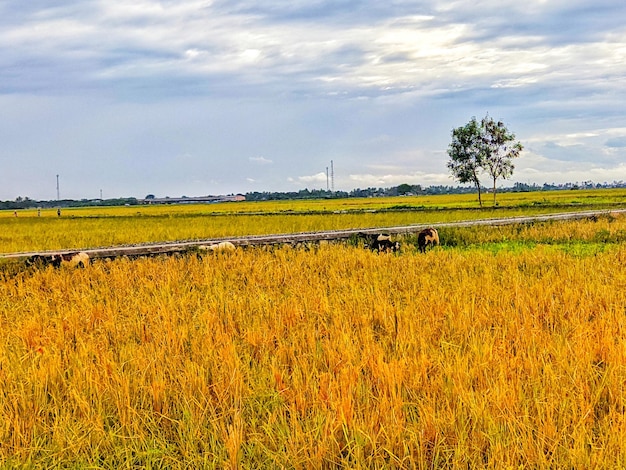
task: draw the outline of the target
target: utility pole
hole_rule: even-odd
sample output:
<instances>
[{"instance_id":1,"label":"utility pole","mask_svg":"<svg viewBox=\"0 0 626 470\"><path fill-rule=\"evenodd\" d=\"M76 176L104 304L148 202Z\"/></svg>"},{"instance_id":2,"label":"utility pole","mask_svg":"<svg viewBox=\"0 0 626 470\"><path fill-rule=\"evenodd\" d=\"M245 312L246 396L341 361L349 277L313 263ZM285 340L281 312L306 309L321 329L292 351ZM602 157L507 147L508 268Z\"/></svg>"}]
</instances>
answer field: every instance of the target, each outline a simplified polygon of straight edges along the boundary
<instances>
[{"instance_id":1,"label":"utility pole","mask_svg":"<svg viewBox=\"0 0 626 470\"><path fill-rule=\"evenodd\" d=\"M334 171L333 160L331 160L331 188L333 195L335 191L334 178Z\"/></svg>"},{"instance_id":2,"label":"utility pole","mask_svg":"<svg viewBox=\"0 0 626 470\"><path fill-rule=\"evenodd\" d=\"M57 201L60 201L60 197L59 180L59 176L57 173L56 178L56 183L57 197Z\"/></svg>"}]
</instances>

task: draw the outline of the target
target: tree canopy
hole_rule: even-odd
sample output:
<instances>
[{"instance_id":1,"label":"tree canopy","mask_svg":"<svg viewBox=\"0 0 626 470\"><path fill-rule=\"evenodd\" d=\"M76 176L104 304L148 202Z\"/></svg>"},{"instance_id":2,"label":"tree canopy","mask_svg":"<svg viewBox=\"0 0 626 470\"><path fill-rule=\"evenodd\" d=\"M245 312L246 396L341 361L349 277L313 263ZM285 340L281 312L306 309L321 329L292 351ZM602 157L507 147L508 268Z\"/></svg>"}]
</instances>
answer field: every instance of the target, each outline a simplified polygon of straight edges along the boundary
<instances>
[{"instance_id":1,"label":"tree canopy","mask_svg":"<svg viewBox=\"0 0 626 470\"><path fill-rule=\"evenodd\" d=\"M493 182L494 206L496 203L497 179L502 178L507 179L512 175L514 167L512 160L518 157L523 149L522 143L515 141L515 135L506 128L502 121L496 122L488 115L480 121L480 125L474 116L466 125L452 130L452 141L448 149L449 161L447 165L454 178L463 183L471 183L475 185L478 191L479 203L482 207L480 174L486 172L491 178Z\"/></svg>"},{"instance_id":2,"label":"tree canopy","mask_svg":"<svg viewBox=\"0 0 626 470\"><path fill-rule=\"evenodd\" d=\"M461 183L471 183L475 185L478 191L479 202L482 207L481 190L479 175L483 164L484 154L481 143L481 127L474 116L465 126L459 127L452 130L452 141L449 146L448 153L450 160L447 165L453 176L457 180Z\"/></svg>"},{"instance_id":3,"label":"tree canopy","mask_svg":"<svg viewBox=\"0 0 626 470\"><path fill-rule=\"evenodd\" d=\"M496 181L500 178L507 179L512 175L514 167L512 160L518 157L523 149L522 145L519 141L515 142L515 135L507 129L501 121L495 122L492 117L486 116L482 121L481 126L483 130L482 139L485 152L483 166L492 179L493 183L494 205L496 205Z\"/></svg>"}]
</instances>

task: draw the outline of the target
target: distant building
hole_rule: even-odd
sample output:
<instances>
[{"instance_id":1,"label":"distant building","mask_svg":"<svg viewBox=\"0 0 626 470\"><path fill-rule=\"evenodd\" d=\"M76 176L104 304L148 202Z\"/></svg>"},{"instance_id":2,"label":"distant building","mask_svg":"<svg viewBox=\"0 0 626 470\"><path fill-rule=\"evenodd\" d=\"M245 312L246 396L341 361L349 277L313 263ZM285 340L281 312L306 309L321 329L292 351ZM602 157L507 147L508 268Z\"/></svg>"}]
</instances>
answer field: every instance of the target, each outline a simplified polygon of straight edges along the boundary
<instances>
[{"instance_id":1,"label":"distant building","mask_svg":"<svg viewBox=\"0 0 626 470\"><path fill-rule=\"evenodd\" d=\"M230 202L236 202L245 201L246 197L240 193L236 195L203 196L199 197L180 197L174 198L170 197L162 198L157 198L153 196L137 200L141 204L175 204L198 203L207 203Z\"/></svg>"}]
</instances>

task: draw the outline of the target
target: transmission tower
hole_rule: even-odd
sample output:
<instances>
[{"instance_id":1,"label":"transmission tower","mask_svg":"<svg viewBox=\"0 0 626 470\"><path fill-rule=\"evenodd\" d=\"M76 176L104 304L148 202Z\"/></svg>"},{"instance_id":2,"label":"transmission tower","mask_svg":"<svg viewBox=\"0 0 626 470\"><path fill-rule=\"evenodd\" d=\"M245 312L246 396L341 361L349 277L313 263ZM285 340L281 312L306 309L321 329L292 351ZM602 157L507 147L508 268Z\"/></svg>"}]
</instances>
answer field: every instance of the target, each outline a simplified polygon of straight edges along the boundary
<instances>
[{"instance_id":1,"label":"transmission tower","mask_svg":"<svg viewBox=\"0 0 626 470\"><path fill-rule=\"evenodd\" d=\"M328 192L330 188L329 187L329 169L327 166L326 169L327 191Z\"/></svg>"}]
</instances>

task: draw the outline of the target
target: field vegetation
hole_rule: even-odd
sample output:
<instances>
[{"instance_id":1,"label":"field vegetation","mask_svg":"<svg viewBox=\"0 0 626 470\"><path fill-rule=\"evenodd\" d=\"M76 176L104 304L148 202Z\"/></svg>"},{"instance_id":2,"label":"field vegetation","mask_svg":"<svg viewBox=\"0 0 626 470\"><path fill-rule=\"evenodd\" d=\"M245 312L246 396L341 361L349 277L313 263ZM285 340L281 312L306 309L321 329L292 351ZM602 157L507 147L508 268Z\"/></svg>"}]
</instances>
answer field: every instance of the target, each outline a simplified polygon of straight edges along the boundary
<instances>
[{"instance_id":1,"label":"field vegetation","mask_svg":"<svg viewBox=\"0 0 626 470\"><path fill-rule=\"evenodd\" d=\"M405 238L401 253L377 255L354 243L325 244L307 249L285 247L237 249L236 253L96 261L85 269L29 269L0 271L0 327L4 339L0 346L0 466L24 468L491 468L624 468L626 459L626 216L606 216L580 221L494 227L441 229L442 246L420 255L412 237Z\"/></svg>"},{"instance_id":2,"label":"field vegetation","mask_svg":"<svg viewBox=\"0 0 626 470\"><path fill-rule=\"evenodd\" d=\"M485 218L543 214L555 212L626 207L626 189L540 192L532 193L506 193L499 195L499 207L479 209L474 195L428 196L384 198L289 201L241 202L235 203L104 207L63 209L60 219L53 209L42 210L40 216L36 210L17 211L17 218L13 211L0 211L0 253L64 249L82 249L125 244L180 240L188 240L340 229L383 227L417 224L426 224Z\"/></svg>"}]
</instances>

